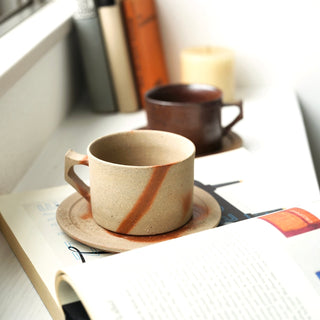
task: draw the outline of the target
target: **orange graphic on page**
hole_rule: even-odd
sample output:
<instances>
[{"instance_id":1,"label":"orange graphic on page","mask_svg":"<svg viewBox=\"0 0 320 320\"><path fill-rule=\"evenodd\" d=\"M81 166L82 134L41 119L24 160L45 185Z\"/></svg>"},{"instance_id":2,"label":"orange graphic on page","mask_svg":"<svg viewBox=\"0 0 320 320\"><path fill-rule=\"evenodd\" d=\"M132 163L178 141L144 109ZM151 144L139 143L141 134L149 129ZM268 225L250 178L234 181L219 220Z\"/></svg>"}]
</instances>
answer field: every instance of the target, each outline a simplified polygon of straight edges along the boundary
<instances>
[{"instance_id":1,"label":"orange graphic on page","mask_svg":"<svg viewBox=\"0 0 320 320\"><path fill-rule=\"evenodd\" d=\"M286 210L267 215L259 218L268 222L278 229L280 231L287 237L291 237L297 235L314 230L320 228L320 221L317 217L305 210L298 208L292 208Z\"/></svg>"}]
</instances>

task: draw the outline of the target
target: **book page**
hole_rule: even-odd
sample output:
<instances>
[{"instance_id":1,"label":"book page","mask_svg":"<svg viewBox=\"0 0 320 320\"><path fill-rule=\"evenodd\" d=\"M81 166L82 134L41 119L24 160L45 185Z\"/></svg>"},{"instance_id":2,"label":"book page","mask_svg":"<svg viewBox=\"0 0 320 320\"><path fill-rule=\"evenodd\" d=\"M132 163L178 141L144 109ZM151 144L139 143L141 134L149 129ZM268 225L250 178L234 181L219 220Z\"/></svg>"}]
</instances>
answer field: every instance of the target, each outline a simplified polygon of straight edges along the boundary
<instances>
[{"instance_id":1,"label":"book page","mask_svg":"<svg viewBox=\"0 0 320 320\"><path fill-rule=\"evenodd\" d=\"M275 185L273 180L265 176L261 179L261 171L259 167L254 161L252 154L244 148L237 149L212 155L201 157L195 159L195 179L205 184L217 186L216 193L221 196L227 201L243 212L253 214L284 208L284 204L287 204L283 195L278 191L277 193L278 186Z\"/></svg>"},{"instance_id":2,"label":"book page","mask_svg":"<svg viewBox=\"0 0 320 320\"><path fill-rule=\"evenodd\" d=\"M19 260L47 307L52 316L57 313L58 303L56 298L54 281L57 270L62 267L69 265L82 264L83 260L88 261L98 259L107 254L93 248L83 245L79 242L72 239L63 232L58 225L56 219L56 210L59 204L71 194L75 192L70 186L65 186L0 196L0 225L4 235L13 234L13 237L7 237L9 244Z\"/></svg>"},{"instance_id":3,"label":"book page","mask_svg":"<svg viewBox=\"0 0 320 320\"><path fill-rule=\"evenodd\" d=\"M60 275L67 274L91 317L95 319L214 319L318 319L320 298L316 288L319 288L320 279L317 275L320 269L320 250L313 251L305 241L300 244L299 239L307 234L315 242L320 242L320 230L302 231L290 237L268 221L256 218L172 240L117 255L61 271ZM302 269L295 261L302 251L306 260L313 259L312 268ZM294 256L290 255L291 239L295 239L295 246L301 246ZM280 214L275 218L284 216Z\"/></svg>"},{"instance_id":4,"label":"book page","mask_svg":"<svg viewBox=\"0 0 320 320\"><path fill-rule=\"evenodd\" d=\"M252 169L254 166L250 152L243 148L239 148L234 150L229 151L201 157L197 157L195 160L195 171L194 173L195 179L200 181L205 184L210 184L214 185L218 184L222 184L234 181L246 180L251 174Z\"/></svg>"},{"instance_id":5,"label":"book page","mask_svg":"<svg viewBox=\"0 0 320 320\"><path fill-rule=\"evenodd\" d=\"M81 244L67 236L58 226L56 220L56 207L71 194L75 192L71 186L64 186L27 192L0 196L0 225L5 235L10 230L14 236L15 242L11 242L7 236L10 244L51 314L59 307L55 292L54 279L57 271L67 266L82 266L84 261L89 263L103 259L107 254ZM195 170L195 178L203 184L214 185L215 196L223 190L232 190L233 186L238 185L249 179L252 168L250 164L250 155L244 148L220 154L196 159ZM319 276L314 271L318 265L317 256L312 255L314 248L308 247L308 243L312 243L316 246L320 241L314 239L312 233L306 233L286 240L286 244L293 243L290 247L286 248L295 258L296 263L303 269L314 289L317 290ZM227 198L231 204L235 205L242 200L242 205L248 209L245 213L251 212L253 200L240 199L230 191ZM133 256L133 264L125 259L123 272L128 273L127 267L132 265L133 271L129 274L137 273L140 266L148 265L143 254L137 258L142 263L135 266L136 256ZM142 284L132 283L128 280L114 279L124 287L119 286L119 296L122 296L124 288L141 288L141 296L145 289ZM187 240L186 245L182 244L177 250L189 258L203 246L195 247ZM163 257L157 253L150 255L150 260L155 260L159 266L171 265L166 259L169 253L166 248ZM225 206L222 216L225 221L235 222L235 212L226 212ZM157 266L151 265L150 281L153 286L156 281L153 270L157 270ZM308 269L304 264L306 257L300 252L308 252ZM46 297L38 287L45 288L48 292ZM123 267L116 266L112 275L118 275L117 270ZM304 238L305 248L297 249ZM159 279L159 284L168 279L162 275ZM175 261L176 252L172 253L174 266L179 263ZM21 248L25 255L19 256L17 248ZM182 268L175 270L177 280ZM237 164L229 170L220 170L232 166L232 162ZM241 180L241 183L227 184L231 181ZM311 212L316 212L320 206L312 208ZM197 262L197 256L194 261L189 260L190 265ZM116 305L123 305L115 298ZM130 302L130 294L126 299ZM188 277L195 277L191 273ZM267 198L264 203L269 203ZM189 282L184 287L188 288ZM106 267L102 262L102 268ZM222 185L216 189L217 185ZM28 269L33 271L28 273ZM264 208L269 209L266 205Z\"/></svg>"},{"instance_id":6,"label":"book page","mask_svg":"<svg viewBox=\"0 0 320 320\"><path fill-rule=\"evenodd\" d=\"M107 254L86 246L77 241L70 238L61 230L56 221L56 210L59 204L71 194L75 192L73 188L67 185L59 187L50 188L0 196L0 210L3 222L0 221L1 227L4 233L9 232L14 235L15 241L14 243L7 237L9 243L13 250L17 256L50 312L57 307L57 301L54 286L54 280L56 271L62 267L70 265L79 264L106 256ZM207 165L211 173L210 161L214 161L215 156L200 160L199 168L203 170ZM220 180L216 179L212 180L212 184L227 182L232 178L231 173L224 178L220 172ZM233 207L232 217L239 213L238 218L243 218L245 216ZM202 173L197 174L198 180L203 179L206 175ZM46 292L46 297L39 289L40 285ZM21 256L16 253L21 248L24 254ZM224 153L223 158L228 158L231 154ZM35 272L28 272L29 264ZM218 157L216 162L221 163L222 159ZM239 159L237 151L232 159L236 157ZM218 168L215 164L215 172L219 172ZM211 180L206 179L204 183L210 183ZM244 152L243 160L248 155ZM230 219L234 222L239 220ZM224 216L228 219L228 214Z\"/></svg>"},{"instance_id":7,"label":"book page","mask_svg":"<svg viewBox=\"0 0 320 320\"><path fill-rule=\"evenodd\" d=\"M244 148L237 149L212 155L201 157L195 159L195 180L199 180L204 184L217 185L221 185L215 192L244 213L257 214L264 212L272 211L313 202L319 197L313 193L302 192L301 184L298 180L292 183L292 179L278 179L283 175L280 168L278 172L277 167L273 167L273 172L268 171L268 162L263 162L255 157L253 153Z\"/></svg>"}]
</instances>

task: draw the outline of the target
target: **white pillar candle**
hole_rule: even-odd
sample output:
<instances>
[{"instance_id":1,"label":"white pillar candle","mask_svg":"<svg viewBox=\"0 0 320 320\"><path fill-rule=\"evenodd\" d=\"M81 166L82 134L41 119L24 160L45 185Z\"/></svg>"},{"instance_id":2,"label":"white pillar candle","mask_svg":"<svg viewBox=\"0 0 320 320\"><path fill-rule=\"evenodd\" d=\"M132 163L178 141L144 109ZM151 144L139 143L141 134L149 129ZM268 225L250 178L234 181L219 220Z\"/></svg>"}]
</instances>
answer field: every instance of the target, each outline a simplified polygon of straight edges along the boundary
<instances>
[{"instance_id":1,"label":"white pillar candle","mask_svg":"<svg viewBox=\"0 0 320 320\"><path fill-rule=\"evenodd\" d=\"M193 47L182 50L181 55L181 79L182 83L203 83L215 86L222 90L224 102L232 102L234 98L234 54L230 49L219 47L203 46L201 47Z\"/></svg>"}]
</instances>

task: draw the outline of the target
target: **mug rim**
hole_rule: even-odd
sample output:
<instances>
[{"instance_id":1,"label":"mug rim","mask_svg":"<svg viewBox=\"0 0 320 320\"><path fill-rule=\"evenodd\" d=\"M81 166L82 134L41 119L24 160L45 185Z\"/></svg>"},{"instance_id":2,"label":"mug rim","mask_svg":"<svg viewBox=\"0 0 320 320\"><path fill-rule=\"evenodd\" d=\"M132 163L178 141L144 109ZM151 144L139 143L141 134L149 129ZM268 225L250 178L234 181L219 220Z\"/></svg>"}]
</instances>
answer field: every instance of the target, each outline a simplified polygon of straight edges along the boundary
<instances>
[{"instance_id":1,"label":"mug rim","mask_svg":"<svg viewBox=\"0 0 320 320\"><path fill-rule=\"evenodd\" d=\"M170 84L160 85L153 88L149 90L145 93L145 100L150 103L165 106L170 106L181 107L199 105L217 101L222 100L223 94L222 90L215 86L209 84L201 83L176 83L174 84ZM216 99L210 99L203 101L199 102L177 101L167 101L159 99L153 98L150 96L158 91L160 91L169 88L175 89L178 88L204 89L211 92L217 92L218 96Z\"/></svg>"},{"instance_id":2,"label":"mug rim","mask_svg":"<svg viewBox=\"0 0 320 320\"><path fill-rule=\"evenodd\" d=\"M87 155L93 158L97 161L103 163L116 166L123 167L141 169L170 166L174 164L181 163L189 160L190 158L195 157L196 150L196 146L190 139L178 134L171 132L159 130L143 129L139 130L135 129L136 130L121 131L101 136L95 139L88 145L87 150ZM175 136L181 140L184 140L188 144L191 149L186 156L182 159L178 161L163 164L149 165L134 165L117 163L102 159L92 153L91 149L94 144L108 137L112 137L113 136L131 134L129 133L148 134L146 133L153 134L158 134L160 133L164 135L171 136Z\"/></svg>"}]
</instances>

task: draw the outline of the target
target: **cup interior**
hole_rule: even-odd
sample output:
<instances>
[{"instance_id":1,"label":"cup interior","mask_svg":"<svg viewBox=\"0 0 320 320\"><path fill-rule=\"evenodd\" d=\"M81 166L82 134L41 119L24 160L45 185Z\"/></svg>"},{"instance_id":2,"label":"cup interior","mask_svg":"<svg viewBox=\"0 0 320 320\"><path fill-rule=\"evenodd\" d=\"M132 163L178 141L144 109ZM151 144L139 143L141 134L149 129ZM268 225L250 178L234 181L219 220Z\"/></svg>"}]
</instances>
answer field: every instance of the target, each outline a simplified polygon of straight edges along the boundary
<instances>
[{"instance_id":1,"label":"cup interior","mask_svg":"<svg viewBox=\"0 0 320 320\"><path fill-rule=\"evenodd\" d=\"M135 130L128 132L124 132L106 136L98 139L91 143L88 149L88 153L100 160L116 164L130 166L150 166L165 165L183 161L194 155L195 149L195 145L188 139L179 135L167 132L152 130Z\"/></svg>"},{"instance_id":2,"label":"cup interior","mask_svg":"<svg viewBox=\"0 0 320 320\"><path fill-rule=\"evenodd\" d=\"M171 85L160 86L153 89L147 92L145 97L147 101L157 103L161 102L166 103L203 103L217 100L222 98L222 94L221 90L217 88L210 85L202 84L169 84Z\"/></svg>"}]
</instances>

